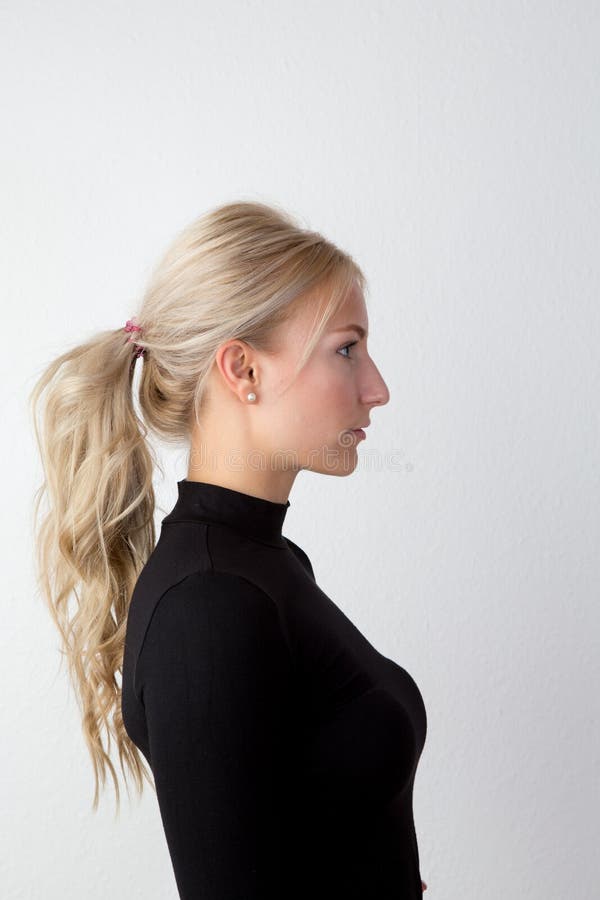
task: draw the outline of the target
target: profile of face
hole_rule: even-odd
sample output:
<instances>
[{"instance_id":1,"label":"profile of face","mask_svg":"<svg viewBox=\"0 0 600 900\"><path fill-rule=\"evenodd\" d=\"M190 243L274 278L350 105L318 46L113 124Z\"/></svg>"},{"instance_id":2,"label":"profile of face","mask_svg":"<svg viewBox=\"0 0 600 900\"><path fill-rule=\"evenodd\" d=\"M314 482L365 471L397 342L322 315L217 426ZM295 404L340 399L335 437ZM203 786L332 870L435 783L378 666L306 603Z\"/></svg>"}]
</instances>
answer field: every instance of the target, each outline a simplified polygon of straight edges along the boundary
<instances>
[{"instance_id":1,"label":"profile of face","mask_svg":"<svg viewBox=\"0 0 600 900\"><path fill-rule=\"evenodd\" d=\"M246 464L275 472L308 470L331 475L345 475L354 471L358 460L357 444L364 439L352 430L369 426L371 409L389 402L389 391L367 349L368 319L364 296L356 281L342 304L328 323L316 346L297 376L294 372L318 309L312 301L302 304L292 318L279 327L276 352L259 352L243 341L233 339L218 349L215 368L219 395L217 405L221 412L221 433L226 437L227 431L238 450L247 454ZM255 402L247 401L247 392L255 392Z\"/></svg>"}]
</instances>

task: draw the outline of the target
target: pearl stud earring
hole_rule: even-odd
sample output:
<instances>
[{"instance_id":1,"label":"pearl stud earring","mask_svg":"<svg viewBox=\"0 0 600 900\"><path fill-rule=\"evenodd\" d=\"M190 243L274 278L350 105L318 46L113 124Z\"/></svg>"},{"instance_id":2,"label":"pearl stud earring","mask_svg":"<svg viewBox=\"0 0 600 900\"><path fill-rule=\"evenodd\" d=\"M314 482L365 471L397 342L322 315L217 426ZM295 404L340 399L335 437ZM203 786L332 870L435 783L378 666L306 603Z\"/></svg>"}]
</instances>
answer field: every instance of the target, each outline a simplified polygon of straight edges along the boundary
<instances>
[{"instance_id":1,"label":"pearl stud earring","mask_svg":"<svg viewBox=\"0 0 600 900\"><path fill-rule=\"evenodd\" d=\"M253 392L251 392L247 394L247 399L250 401L254 401L256 398L256 394Z\"/></svg>"}]
</instances>

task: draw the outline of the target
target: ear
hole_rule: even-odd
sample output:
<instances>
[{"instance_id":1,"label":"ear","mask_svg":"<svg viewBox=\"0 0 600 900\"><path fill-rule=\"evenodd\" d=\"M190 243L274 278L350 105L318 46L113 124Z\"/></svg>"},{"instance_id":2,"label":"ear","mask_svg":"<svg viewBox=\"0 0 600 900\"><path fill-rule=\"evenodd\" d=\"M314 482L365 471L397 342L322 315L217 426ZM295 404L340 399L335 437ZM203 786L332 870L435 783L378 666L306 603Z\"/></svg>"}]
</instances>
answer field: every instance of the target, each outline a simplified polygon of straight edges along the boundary
<instances>
[{"instance_id":1,"label":"ear","mask_svg":"<svg viewBox=\"0 0 600 900\"><path fill-rule=\"evenodd\" d=\"M259 385L258 378L258 358L255 350L246 342L240 339L232 339L219 346L215 358L215 363L225 384L242 402L246 403L248 393L252 392L256 393L256 389Z\"/></svg>"}]
</instances>

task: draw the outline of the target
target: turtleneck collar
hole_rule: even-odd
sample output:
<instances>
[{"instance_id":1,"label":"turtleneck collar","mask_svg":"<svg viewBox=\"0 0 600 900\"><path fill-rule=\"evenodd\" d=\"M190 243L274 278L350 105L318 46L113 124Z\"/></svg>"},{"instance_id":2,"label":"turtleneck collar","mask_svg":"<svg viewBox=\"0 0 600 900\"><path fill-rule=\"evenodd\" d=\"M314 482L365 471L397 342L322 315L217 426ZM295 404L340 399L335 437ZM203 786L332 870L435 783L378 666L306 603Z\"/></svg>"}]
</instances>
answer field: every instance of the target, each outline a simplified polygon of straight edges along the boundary
<instances>
[{"instance_id":1,"label":"turtleneck collar","mask_svg":"<svg viewBox=\"0 0 600 900\"><path fill-rule=\"evenodd\" d=\"M178 498L175 506L163 522L192 521L221 524L250 538L279 546L285 545L282 535L282 527L290 501L278 503L216 484L184 479L177 482L178 490Z\"/></svg>"}]
</instances>

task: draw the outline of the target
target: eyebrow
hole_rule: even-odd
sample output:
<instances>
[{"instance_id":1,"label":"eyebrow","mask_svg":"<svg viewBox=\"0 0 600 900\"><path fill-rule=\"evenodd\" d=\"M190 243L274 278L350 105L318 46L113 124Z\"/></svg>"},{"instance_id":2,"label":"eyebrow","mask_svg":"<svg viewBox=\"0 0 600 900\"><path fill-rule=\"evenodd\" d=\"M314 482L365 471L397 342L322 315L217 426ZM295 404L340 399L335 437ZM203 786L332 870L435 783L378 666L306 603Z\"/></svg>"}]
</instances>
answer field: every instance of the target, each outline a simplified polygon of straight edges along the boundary
<instances>
[{"instance_id":1,"label":"eyebrow","mask_svg":"<svg viewBox=\"0 0 600 900\"><path fill-rule=\"evenodd\" d=\"M332 330L335 332L353 330L359 334L361 338L365 338L367 335L367 333L363 327L357 324L350 324Z\"/></svg>"}]
</instances>

